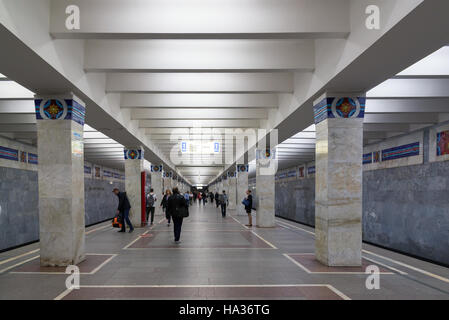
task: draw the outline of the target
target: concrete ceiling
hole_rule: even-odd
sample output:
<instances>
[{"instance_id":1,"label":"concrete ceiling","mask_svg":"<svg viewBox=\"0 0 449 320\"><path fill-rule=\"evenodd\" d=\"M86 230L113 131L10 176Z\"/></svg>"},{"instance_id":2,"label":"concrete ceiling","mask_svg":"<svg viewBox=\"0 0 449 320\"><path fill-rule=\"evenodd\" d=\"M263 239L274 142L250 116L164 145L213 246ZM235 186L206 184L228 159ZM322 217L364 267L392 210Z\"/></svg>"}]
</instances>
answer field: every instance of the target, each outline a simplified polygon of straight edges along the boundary
<instances>
[{"instance_id":1,"label":"concrete ceiling","mask_svg":"<svg viewBox=\"0 0 449 320\"><path fill-rule=\"evenodd\" d=\"M448 24L445 14L449 8L446 0L371 0L291 0L280 3L276 0L183 1L179 0L56 0L50 1L0 0L0 42L5 49L0 51L0 70L5 76L0 78L0 134L35 144L35 124L31 99L34 92L51 93L72 91L87 103L86 158L105 163L113 167L122 167L121 146L143 146L148 161L176 171L192 184L208 184L243 157L250 162L254 159L254 145L248 145L228 159L226 155L236 144L231 137L245 135L234 130L278 129L280 169L313 160L315 147L312 102L326 90L352 92L368 91L367 113L365 121L365 144L371 143L424 126L447 120L449 75ZM365 27L366 5L377 4L381 11L381 30L370 30ZM80 30L67 30L65 9L69 4L80 7L81 21ZM172 155L179 154L181 141L187 142L196 150L186 154L189 161L180 162ZM213 142L220 142L219 154L204 150ZM411 33L414 41L404 41Z\"/></svg>"}]
</instances>

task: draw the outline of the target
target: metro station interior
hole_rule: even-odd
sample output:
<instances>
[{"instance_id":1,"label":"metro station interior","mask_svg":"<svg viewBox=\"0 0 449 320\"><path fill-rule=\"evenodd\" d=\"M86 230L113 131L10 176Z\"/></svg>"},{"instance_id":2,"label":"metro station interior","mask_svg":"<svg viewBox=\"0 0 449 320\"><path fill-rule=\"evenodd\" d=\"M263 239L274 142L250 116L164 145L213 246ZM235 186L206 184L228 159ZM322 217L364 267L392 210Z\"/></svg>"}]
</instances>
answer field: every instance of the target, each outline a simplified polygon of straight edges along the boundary
<instances>
[{"instance_id":1,"label":"metro station interior","mask_svg":"<svg viewBox=\"0 0 449 320\"><path fill-rule=\"evenodd\" d=\"M104 299L197 300L449 300L449 27L448 0L73 0L0 0L0 300L99 300ZM188 217L184 216L180 239L173 240L175 214L161 202L167 190L187 197ZM124 219L121 198L113 193L114 188L128 199L131 229ZM118 233L112 222L118 213L126 232ZM154 221L148 213L150 194L154 194ZM67 287L68 277L75 281Z\"/></svg>"}]
</instances>

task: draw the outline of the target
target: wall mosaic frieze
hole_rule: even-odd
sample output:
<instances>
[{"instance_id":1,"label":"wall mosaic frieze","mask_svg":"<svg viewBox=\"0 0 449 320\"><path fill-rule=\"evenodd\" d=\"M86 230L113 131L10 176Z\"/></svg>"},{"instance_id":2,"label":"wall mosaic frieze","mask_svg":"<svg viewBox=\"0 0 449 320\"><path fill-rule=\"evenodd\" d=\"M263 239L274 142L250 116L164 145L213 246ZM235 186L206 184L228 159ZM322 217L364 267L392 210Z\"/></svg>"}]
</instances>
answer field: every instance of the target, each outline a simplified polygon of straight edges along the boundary
<instances>
[{"instance_id":1,"label":"wall mosaic frieze","mask_svg":"<svg viewBox=\"0 0 449 320\"><path fill-rule=\"evenodd\" d=\"M28 163L32 164L36 164L37 166L38 162L38 155L33 153L28 153Z\"/></svg>"},{"instance_id":2,"label":"wall mosaic frieze","mask_svg":"<svg viewBox=\"0 0 449 320\"><path fill-rule=\"evenodd\" d=\"M1 146L0 147L0 158L1 158L14 161L19 161L19 150Z\"/></svg>"},{"instance_id":3,"label":"wall mosaic frieze","mask_svg":"<svg viewBox=\"0 0 449 320\"><path fill-rule=\"evenodd\" d=\"M386 161L391 160L403 158L407 157L416 156L420 154L420 144L419 142L415 142L413 143L399 146L382 150L382 161Z\"/></svg>"},{"instance_id":4,"label":"wall mosaic frieze","mask_svg":"<svg viewBox=\"0 0 449 320\"><path fill-rule=\"evenodd\" d=\"M437 156L449 155L449 130L445 131L437 133L436 144L436 152Z\"/></svg>"}]
</instances>

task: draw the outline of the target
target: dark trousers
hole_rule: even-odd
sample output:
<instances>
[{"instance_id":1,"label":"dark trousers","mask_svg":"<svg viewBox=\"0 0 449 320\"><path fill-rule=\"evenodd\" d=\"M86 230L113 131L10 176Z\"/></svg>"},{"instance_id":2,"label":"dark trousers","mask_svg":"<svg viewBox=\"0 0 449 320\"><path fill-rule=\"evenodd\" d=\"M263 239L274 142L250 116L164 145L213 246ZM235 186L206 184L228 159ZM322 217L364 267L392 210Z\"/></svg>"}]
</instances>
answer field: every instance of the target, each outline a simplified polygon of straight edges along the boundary
<instances>
[{"instance_id":1,"label":"dark trousers","mask_svg":"<svg viewBox=\"0 0 449 320\"><path fill-rule=\"evenodd\" d=\"M129 218L129 213L130 209L125 209L122 213L122 229L120 230L124 231L126 230L125 223L129 226L130 230L133 230L134 228Z\"/></svg>"},{"instance_id":2,"label":"dark trousers","mask_svg":"<svg viewBox=\"0 0 449 320\"><path fill-rule=\"evenodd\" d=\"M146 218L147 224L150 223L152 224L154 220L155 207L146 207ZM149 221L150 213L151 215L151 221Z\"/></svg>"},{"instance_id":3,"label":"dark trousers","mask_svg":"<svg viewBox=\"0 0 449 320\"><path fill-rule=\"evenodd\" d=\"M226 204L221 204L221 212L223 217L227 216L226 215Z\"/></svg>"},{"instance_id":4,"label":"dark trousers","mask_svg":"<svg viewBox=\"0 0 449 320\"><path fill-rule=\"evenodd\" d=\"M168 222L170 225L170 221L171 217L169 213L167 212L167 208L165 207L163 207L163 211L165 211L165 215Z\"/></svg>"},{"instance_id":5,"label":"dark trousers","mask_svg":"<svg viewBox=\"0 0 449 320\"><path fill-rule=\"evenodd\" d=\"M180 238L182 225L183 221L183 217L173 217L174 229L174 235L175 241L179 241Z\"/></svg>"},{"instance_id":6,"label":"dark trousers","mask_svg":"<svg viewBox=\"0 0 449 320\"><path fill-rule=\"evenodd\" d=\"M216 201L216 207L218 208L219 207L219 203L218 199L214 200Z\"/></svg>"}]
</instances>

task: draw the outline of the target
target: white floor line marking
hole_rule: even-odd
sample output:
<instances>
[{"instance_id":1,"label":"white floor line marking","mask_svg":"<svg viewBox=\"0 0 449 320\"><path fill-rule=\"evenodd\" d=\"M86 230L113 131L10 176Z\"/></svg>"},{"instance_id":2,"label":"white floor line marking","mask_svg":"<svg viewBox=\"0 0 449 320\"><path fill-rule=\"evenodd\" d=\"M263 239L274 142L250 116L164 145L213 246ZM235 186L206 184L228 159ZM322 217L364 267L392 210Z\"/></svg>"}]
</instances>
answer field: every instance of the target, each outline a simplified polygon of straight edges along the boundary
<instances>
[{"instance_id":1,"label":"white floor line marking","mask_svg":"<svg viewBox=\"0 0 449 320\"><path fill-rule=\"evenodd\" d=\"M33 257L29 259L25 260L21 262L6 268L2 270L0 270L0 274L1 274L16 267L28 262L36 259L40 257L40 255Z\"/></svg>"},{"instance_id":2,"label":"white floor line marking","mask_svg":"<svg viewBox=\"0 0 449 320\"><path fill-rule=\"evenodd\" d=\"M252 233L258 237L260 239L266 243L274 249L278 249L277 247L272 244L268 241L266 240L262 237L253 231L250 232Z\"/></svg>"},{"instance_id":3,"label":"white floor line marking","mask_svg":"<svg viewBox=\"0 0 449 320\"><path fill-rule=\"evenodd\" d=\"M336 274L340 275L353 274L365 274L365 272L356 271L348 272L332 272L328 271L322 272L318 272L312 271L307 268L297 261L295 260L287 254L283 254L284 256L294 263L299 267L305 271L310 274ZM378 274L387 275L393 275L396 273L388 272L381 272ZM303 254L301 253L296 253L296 255ZM389 269L393 269L395 268L391 268Z\"/></svg>"},{"instance_id":4,"label":"white floor line marking","mask_svg":"<svg viewBox=\"0 0 449 320\"><path fill-rule=\"evenodd\" d=\"M237 287L235 288L248 287L327 287L331 284L273 284L239 285L215 285L210 285L81 285L80 288L179 288L190 288L194 287L209 288L219 287L220 288L230 288Z\"/></svg>"},{"instance_id":5,"label":"white floor line marking","mask_svg":"<svg viewBox=\"0 0 449 320\"><path fill-rule=\"evenodd\" d=\"M128 248L125 250L199 250L197 249L206 250L273 250L275 249L271 247L269 248L249 248L251 247L245 248L232 248L212 247L190 247L186 248L174 247L148 247L144 248ZM182 244L179 245L182 246Z\"/></svg>"},{"instance_id":6,"label":"white floor line marking","mask_svg":"<svg viewBox=\"0 0 449 320\"><path fill-rule=\"evenodd\" d=\"M112 254L111 257L106 260L102 263L96 268L89 273L90 274L92 275L99 271L102 267L108 263L118 255L116 254ZM101 255L107 255L105 254L98 254Z\"/></svg>"},{"instance_id":7,"label":"white floor line marking","mask_svg":"<svg viewBox=\"0 0 449 320\"><path fill-rule=\"evenodd\" d=\"M439 280L444 282L449 283L449 279L432 273L421 269L393 259L377 254L367 250L361 250L364 252L381 258L394 263L410 269L428 276Z\"/></svg>"},{"instance_id":8,"label":"white floor line marking","mask_svg":"<svg viewBox=\"0 0 449 320\"><path fill-rule=\"evenodd\" d=\"M144 232L143 233L138 235L139 236L123 248L122 249L122 250L126 250L127 249L136 242L142 238L141 236L146 234L151 230L148 230Z\"/></svg>"},{"instance_id":9,"label":"white floor line marking","mask_svg":"<svg viewBox=\"0 0 449 320\"><path fill-rule=\"evenodd\" d=\"M61 294L54 298L54 300L61 300L66 296L71 293L73 289L66 289L66 290L61 293Z\"/></svg>"},{"instance_id":10,"label":"white floor line marking","mask_svg":"<svg viewBox=\"0 0 449 320\"><path fill-rule=\"evenodd\" d=\"M284 256L295 264L299 267L306 272L310 274L311 272L301 264L295 260L287 254L283 254Z\"/></svg>"},{"instance_id":11,"label":"white floor line marking","mask_svg":"<svg viewBox=\"0 0 449 320\"><path fill-rule=\"evenodd\" d=\"M274 249L278 249L277 247L272 244L256 233L252 230L251 229L251 233L252 233L258 237L260 239L266 243ZM232 216L231 215L232 220L233 218L234 220L245 228L249 230L250 230L249 228L242 224L242 223Z\"/></svg>"},{"instance_id":12,"label":"white floor line marking","mask_svg":"<svg viewBox=\"0 0 449 320\"><path fill-rule=\"evenodd\" d=\"M311 231L295 226L284 222L278 221L278 224L281 224L282 227L282 224L298 229L310 234L315 235L315 233Z\"/></svg>"},{"instance_id":13,"label":"white floor line marking","mask_svg":"<svg viewBox=\"0 0 449 320\"><path fill-rule=\"evenodd\" d=\"M407 273L395 268L388 265L380 262L376 260L369 258L365 256L362 256L363 259L367 260L379 265L387 268L394 271L398 272L398 273L403 275L407 275Z\"/></svg>"},{"instance_id":14,"label":"white floor line marking","mask_svg":"<svg viewBox=\"0 0 449 320\"><path fill-rule=\"evenodd\" d=\"M246 226L236 219L236 218L231 215L229 216L244 228L249 230L249 227Z\"/></svg>"},{"instance_id":15,"label":"white floor line marking","mask_svg":"<svg viewBox=\"0 0 449 320\"><path fill-rule=\"evenodd\" d=\"M87 235L93 232L104 229L110 227L112 230L112 227L108 225L104 226L94 229L87 231L84 233Z\"/></svg>"},{"instance_id":16,"label":"white floor line marking","mask_svg":"<svg viewBox=\"0 0 449 320\"><path fill-rule=\"evenodd\" d=\"M394 263L405 267L433 278L437 279L444 282L449 283L449 279L432 273L421 269L393 259L384 256L379 254L377 254L367 250L361 250L364 252L381 258ZM298 227L293 225L288 224L284 222L279 222L278 220L278 223L283 223L311 234L316 234L312 232Z\"/></svg>"},{"instance_id":17,"label":"white floor line marking","mask_svg":"<svg viewBox=\"0 0 449 320\"><path fill-rule=\"evenodd\" d=\"M265 284L267 285L261 284L263 285L80 285L80 289L85 288L247 288L280 287L323 287L327 288L336 294L340 297L345 300L352 300L347 296L345 295L330 284ZM61 300L73 291L73 289L66 289L53 300Z\"/></svg>"},{"instance_id":18,"label":"white floor line marking","mask_svg":"<svg viewBox=\"0 0 449 320\"><path fill-rule=\"evenodd\" d=\"M327 285L327 287L340 297L345 300L351 300L350 298L337 289L331 285Z\"/></svg>"},{"instance_id":19,"label":"white floor line marking","mask_svg":"<svg viewBox=\"0 0 449 320\"><path fill-rule=\"evenodd\" d=\"M0 262L0 265L16 260L27 255L31 255L30 254L38 252L41 249L37 249L35 250L29 251L20 255L4 260Z\"/></svg>"},{"instance_id":20,"label":"white floor line marking","mask_svg":"<svg viewBox=\"0 0 449 320\"><path fill-rule=\"evenodd\" d=\"M111 257L106 260L93 270L90 272L81 272L78 274L83 275L92 275L99 271L103 266L109 262L118 255L116 254L107 254L90 253L85 255L111 256ZM12 271L11 274L39 274L52 275L56 275L67 274L64 272L51 272L47 271L43 272L23 271L25 272L18 271L16 272Z\"/></svg>"}]
</instances>

